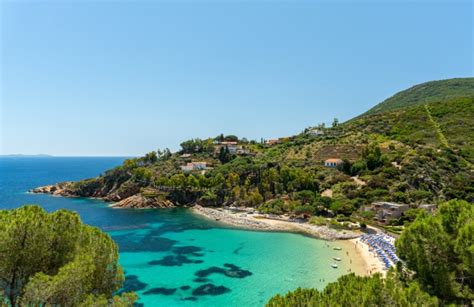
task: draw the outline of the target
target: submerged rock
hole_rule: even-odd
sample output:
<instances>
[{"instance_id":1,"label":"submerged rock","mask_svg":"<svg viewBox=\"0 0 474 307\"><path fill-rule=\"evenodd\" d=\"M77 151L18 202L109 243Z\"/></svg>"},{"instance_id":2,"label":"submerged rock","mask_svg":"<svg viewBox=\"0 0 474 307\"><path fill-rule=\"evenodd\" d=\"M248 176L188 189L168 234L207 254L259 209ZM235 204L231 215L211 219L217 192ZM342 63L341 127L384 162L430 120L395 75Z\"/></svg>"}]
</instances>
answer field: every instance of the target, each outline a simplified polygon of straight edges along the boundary
<instances>
[{"instance_id":1,"label":"submerged rock","mask_svg":"<svg viewBox=\"0 0 474 307\"><path fill-rule=\"evenodd\" d=\"M169 288L159 287L157 288L153 288L144 292L143 294L146 295L160 295L158 294L165 295L171 295L175 293L177 289L175 288Z\"/></svg>"},{"instance_id":2,"label":"submerged rock","mask_svg":"<svg viewBox=\"0 0 474 307\"><path fill-rule=\"evenodd\" d=\"M242 269L239 267L235 265L226 263L224 266L225 268L216 267L214 266L207 269L197 271L195 274L198 278L203 278L207 277L212 274L221 274L231 278L244 278L252 275L252 272Z\"/></svg>"},{"instance_id":3,"label":"submerged rock","mask_svg":"<svg viewBox=\"0 0 474 307\"><path fill-rule=\"evenodd\" d=\"M232 290L224 286L217 286L213 284L209 283L198 287L192 293L193 296L198 296L211 295L215 296L217 295L221 295L231 291Z\"/></svg>"}]
</instances>

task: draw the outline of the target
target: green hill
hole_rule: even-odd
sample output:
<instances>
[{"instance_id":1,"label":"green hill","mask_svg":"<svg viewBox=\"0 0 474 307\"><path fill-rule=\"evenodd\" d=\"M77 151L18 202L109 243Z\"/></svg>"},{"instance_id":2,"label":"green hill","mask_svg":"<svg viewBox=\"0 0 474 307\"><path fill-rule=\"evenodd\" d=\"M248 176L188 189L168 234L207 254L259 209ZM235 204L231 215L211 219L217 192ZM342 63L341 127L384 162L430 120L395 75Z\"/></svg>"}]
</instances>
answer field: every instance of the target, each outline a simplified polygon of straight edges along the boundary
<instances>
[{"instance_id":1,"label":"green hill","mask_svg":"<svg viewBox=\"0 0 474 307\"><path fill-rule=\"evenodd\" d=\"M37 191L72 196L98 197L115 202L124 207L162 207L194 205L213 206L234 205L255 207L264 212L302 216L339 214L348 216L359 213L361 208L375 201L391 201L407 203L414 207L422 203L437 203L456 198L474 202L474 97L467 89L474 79L455 79L445 81L425 83L424 89L415 90L418 103L405 103L407 106L363 116L330 128L307 129L302 133L267 144L238 138L234 136L220 136L203 140L196 139L183 142L181 152L160 151L149 153L141 158L129 159L121 166L106 172L100 177L73 183L64 183L53 188L49 187ZM344 161L338 168L324 167L324 159L338 158ZM240 151L226 151L224 147L231 143L238 146ZM462 84L459 91L454 90L455 84ZM433 93L425 97L422 93Z\"/></svg>"},{"instance_id":2,"label":"green hill","mask_svg":"<svg viewBox=\"0 0 474 307\"><path fill-rule=\"evenodd\" d=\"M455 78L446 80L432 81L416 85L406 90L400 92L385 100L360 116L363 116L376 114L412 106L416 105L442 101L459 97L474 96L474 78Z\"/></svg>"}]
</instances>

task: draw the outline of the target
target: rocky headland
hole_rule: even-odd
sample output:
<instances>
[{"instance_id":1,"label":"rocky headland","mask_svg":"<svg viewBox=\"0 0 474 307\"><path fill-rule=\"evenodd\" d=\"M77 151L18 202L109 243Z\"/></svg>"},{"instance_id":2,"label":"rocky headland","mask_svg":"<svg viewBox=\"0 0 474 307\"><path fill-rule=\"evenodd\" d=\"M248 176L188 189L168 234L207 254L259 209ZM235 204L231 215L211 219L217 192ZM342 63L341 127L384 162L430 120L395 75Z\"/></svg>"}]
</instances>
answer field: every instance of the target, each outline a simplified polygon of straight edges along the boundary
<instances>
[{"instance_id":1,"label":"rocky headland","mask_svg":"<svg viewBox=\"0 0 474 307\"><path fill-rule=\"evenodd\" d=\"M36 188L30 190L29 193L36 193L49 194L57 196L70 197L79 197L98 198L111 203L110 207L119 208L132 208L139 209L166 208L175 207L174 203L158 194L150 194L135 188L123 189L119 191L115 189L107 190L103 189L103 188L95 190L91 189L84 189L76 183L72 182L63 182L53 185L49 185Z\"/></svg>"}]
</instances>

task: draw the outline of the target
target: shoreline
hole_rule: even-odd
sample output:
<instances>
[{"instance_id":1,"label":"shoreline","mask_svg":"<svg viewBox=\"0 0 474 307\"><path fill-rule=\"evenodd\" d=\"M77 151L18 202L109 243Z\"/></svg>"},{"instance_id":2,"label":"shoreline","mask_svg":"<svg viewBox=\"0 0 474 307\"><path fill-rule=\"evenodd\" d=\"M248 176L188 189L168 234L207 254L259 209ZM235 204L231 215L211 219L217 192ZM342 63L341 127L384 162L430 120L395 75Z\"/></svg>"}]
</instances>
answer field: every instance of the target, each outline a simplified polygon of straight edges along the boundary
<instances>
[{"instance_id":1,"label":"shoreline","mask_svg":"<svg viewBox=\"0 0 474 307\"><path fill-rule=\"evenodd\" d=\"M351 267L355 267L356 269L351 268L350 272L354 272L358 275L365 276L371 275L375 273L381 273L384 277L386 273L380 260L374 254L369 251L369 247L359 239L361 234L351 231L337 231L324 226L319 226L302 223L265 218L258 214L238 213L234 213L229 210L210 208L197 205L188 209L193 213L205 218L236 228L241 229L257 231L298 233L318 239L335 242L341 245L351 258Z\"/></svg>"},{"instance_id":2,"label":"shoreline","mask_svg":"<svg viewBox=\"0 0 474 307\"><path fill-rule=\"evenodd\" d=\"M246 212L237 213L227 209L202 207L198 205L187 208L193 213L202 217L239 229L258 231L296 233L322 240L337 242L342 245L349 255L356 255L355 259L350 263L358 269L349 271L364 276L370 275L378 272L385 276L386 272L382 262L370 251L368 246L359 239L361 234L350 230L338 231L325 226L319 226L303 223L267 218L259 214L253 214ZM40 194L47 194L58 197L81 197L66 193L62 190L50 189L54 186L45 186L27 191L27 193ZM99 197L85 197L83 198L95 199L103 201L112 209L122 209L125 207L115 206L115 202L111 202ZM158 207L130 207L130 209L161 209Z\"/></svg>"},{"instance_id":3,"label":"shoreline","mask_svg":"<svg viewBox=\"0 0 474 307\"><path fill-rule=\"evenodd\" d=\"M259 214L246 213L244 212L234 213L230 210L205 207L197 205L190 208L192 212L218 222L238 228L250 230L265 231L277 231L301 233L313 237L329 241L340 240L345 240L358 238L361 234L348 230L338 231L325 226L318 226L305 223L301 223L276 219L267 218Z\"/></svg>"}]
</instances>

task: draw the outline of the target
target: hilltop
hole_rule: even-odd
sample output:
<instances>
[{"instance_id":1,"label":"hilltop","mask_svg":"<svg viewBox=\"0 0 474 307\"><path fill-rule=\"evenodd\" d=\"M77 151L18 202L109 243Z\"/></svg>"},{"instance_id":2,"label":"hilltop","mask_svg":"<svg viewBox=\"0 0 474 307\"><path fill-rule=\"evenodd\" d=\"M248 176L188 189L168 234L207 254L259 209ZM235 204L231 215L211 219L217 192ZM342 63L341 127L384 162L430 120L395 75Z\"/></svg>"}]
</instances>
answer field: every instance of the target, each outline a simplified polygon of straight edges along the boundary
<instances>
[{"instance_id":1,"label":"hilltop","mask_svg":"<svg viewBox=\"0 0 474 307\"><path fill-rule=\"evenodd\" d=\"M444 80L432 81L416 85L406 90L397 93L391 97L378 104L360 116L366 116L404 108L417 105L435 102L438 102L460 97L474 96L474 78L455 78Z\"/></svg>"},{"instance_id":2,"label":"hilltop","mask_svg":"<svg viewBox=\"0 0 474 307\"><path fill-rule=\"evenodd\" d=\"M168 150L158 150L147 154L143 157L126 160L123 165L108 171L96 178L35 189L34 192L50 193L68 196L98 197L113 202L115 207L164 207L201 205L215 207L230 205L258 208L262 213L287 214L294 217L311 218L314 223L328 223L319 216L331 216L369 218L373 217L362 209L376 201L389 201L409 204L413 209L422 204L436 203L456 198L474 202L474 96L467 90L474 78L431 82L392 96L403 97L414 90L419 102L396 107L391 106L382 113L367 114L342 124L334 123L332 127L319 126L307 129L295 136L259 142L231 135L205 139L195 139L182 142L180 152L172 153ZM407 218L403 216L392 223L402 225ZM441 98L441 94L421 96L427 93L451 93ZM336 165L324 165L326 159L332 159ZM462 84L458 93L453 83Z\"/></svg>"}]
</instances>

